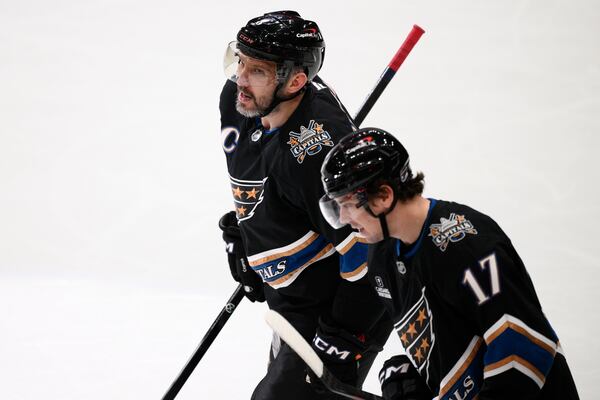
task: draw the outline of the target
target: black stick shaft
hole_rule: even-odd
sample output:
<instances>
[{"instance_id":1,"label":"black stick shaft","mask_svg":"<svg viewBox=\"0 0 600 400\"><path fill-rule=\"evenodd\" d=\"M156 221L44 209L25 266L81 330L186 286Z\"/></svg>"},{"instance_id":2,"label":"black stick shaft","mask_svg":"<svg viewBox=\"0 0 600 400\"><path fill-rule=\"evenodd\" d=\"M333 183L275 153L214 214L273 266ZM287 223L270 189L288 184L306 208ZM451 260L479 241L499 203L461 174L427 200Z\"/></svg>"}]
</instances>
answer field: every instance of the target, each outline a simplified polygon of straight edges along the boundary
<instances>
[{"instance_id":1,"label":"black stick shaft","mask_svg":"<svg viewBox=\"0 0 600 400\"><path fill-rule=\"evenodd\" d=\"M214 340L217 336L229 318L244 296L244 292L241 283L237 287L205 335L197 348L193 354L161 400L174 400L177 395Z\"/></svg>"},{"instance_id":2,"label":"black stick shaft","mask_svg":"<svg viewBox=\"0 0 600 400\"><path fill-rule=\"evenodd\" d=\"M330 371L323 367L323 376L320 378L326 387L331 391L343 397L348 398L354 400L385 400L381 397L376 395L362 390L353 386L343 383L336 378Z\"/></svg>"},{"instance_id":3,"label":"black stick shaft","mask_svg":"<svg viewBox=\"0 0 600 400\"><path fill-rule=\"evenodd\" d=\"M411 31L386 68L377 82L375 87L369 94L354 119L355 125L359 127L393 77L412 49L424 32L424 30L415 24Z\"/></svg>"}]
</instances>

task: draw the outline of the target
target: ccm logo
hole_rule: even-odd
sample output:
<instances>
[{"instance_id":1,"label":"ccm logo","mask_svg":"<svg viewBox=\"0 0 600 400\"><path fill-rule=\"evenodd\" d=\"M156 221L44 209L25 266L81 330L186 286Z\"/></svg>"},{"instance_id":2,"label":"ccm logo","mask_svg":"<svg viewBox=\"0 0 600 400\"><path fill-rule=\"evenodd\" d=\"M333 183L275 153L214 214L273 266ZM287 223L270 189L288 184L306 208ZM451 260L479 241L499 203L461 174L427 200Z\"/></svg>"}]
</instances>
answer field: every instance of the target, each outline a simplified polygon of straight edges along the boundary
<instances>
[{"instance_id":1,"label":"ccm logo","mask_svg":"<svg viewBox=\"0 0 600 400\"><path fill-rule=\"evenodd\" d=\"M328 343L316 335L313 340L313 343L316 348L322 351L331 356L336 357L341 360L345 360L350 355L349 351L340 350L334 346Z\"/></svg>"},{"instance_id":2,"label":"ccm logo","mask_svg":"<svg viewBox=\"0 0 600 400\"><path fill-rule=\"evenodd\" d=\"M382 384L393 375L399 374L398 375L407 373L410 367L410 363L404 363L399 366L390 366L384 370L380 372L379 378L380 384Z\"/></svg>"}]
</instances>

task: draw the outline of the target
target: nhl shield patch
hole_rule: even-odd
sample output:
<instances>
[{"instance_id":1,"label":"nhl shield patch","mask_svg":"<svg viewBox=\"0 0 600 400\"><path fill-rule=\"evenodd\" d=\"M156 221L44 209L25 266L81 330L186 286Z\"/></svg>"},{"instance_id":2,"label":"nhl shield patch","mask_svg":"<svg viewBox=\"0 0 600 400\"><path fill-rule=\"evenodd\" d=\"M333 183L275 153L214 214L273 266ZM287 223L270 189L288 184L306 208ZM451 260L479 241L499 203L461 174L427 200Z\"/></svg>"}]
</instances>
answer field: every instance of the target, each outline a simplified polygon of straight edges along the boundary
<instances>
[{"instance_id":1,"label":"nhl shield patch","mask_svg":"<svg viewBox=\"0 0 600 400\"><path fill-rule=\"evenodd\" d=\"M450 242L458 242L466 237L467 234L477 235L477 231L471 222L464 217L466 216L451 213L449 218L440 218L440 224L431 224L429 228L430 232L427 236L432 237L433 242L443 253Z\"/></svg>"},{"instance_id":2,"label":"nhl shield patch","mask_svg":"<svg viewBox=\"0 0 600 400\"><path fill-rule=\"evenodd\" d=\"M395 328L399 336L406 353L412 360L415 367L420 371L428 365L431 352L435 342L435 336L433 332L433 316L426 297L425 296L425 288L423 288L421 297L413 307L406 313L401 321L395 324Z\"/></svg>"},{"instance_id":3,"label":"nhl shield patch","mask_svg":"<svg viewBox=\"0 0 600 400\"><path fill-rule=\"evenodd\" d=\"M329 133L323 129L323 124L318 124L315 120L311 120L308 125L308 127L301 126L299 133L291 131L289 134L290 138L287 143L291 146L290 150L293 156L296 158L297 162L301 164L307 156L311 156L317 154L322 150L324 146L333 147L334 144Z\"/></svg>"},{"instance_id":4,"label":"nhl shield patch","mask_svg":"<svg viewBox=\"0 0 600 400\"><path fill-rule=\"evenodd\" d=\"M256 209L263 199L265 182L267 181L267 177L261 180L242 180L230 177L231 190L233 195L237 218L241 221L251 218L254 214Z\"/></svg>"}]
</instances>

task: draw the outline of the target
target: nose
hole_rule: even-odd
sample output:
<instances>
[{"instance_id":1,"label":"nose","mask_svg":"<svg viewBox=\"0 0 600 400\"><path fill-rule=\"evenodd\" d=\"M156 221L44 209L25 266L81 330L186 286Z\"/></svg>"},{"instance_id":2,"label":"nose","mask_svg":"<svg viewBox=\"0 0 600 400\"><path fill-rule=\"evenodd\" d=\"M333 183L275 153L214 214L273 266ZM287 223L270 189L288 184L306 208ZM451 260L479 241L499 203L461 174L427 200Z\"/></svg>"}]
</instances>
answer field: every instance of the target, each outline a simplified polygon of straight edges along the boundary
<instances>
[{"instance_id":1,"label":"nose","mask_svg":"<svg viewBox=\"0 0 600 400\"><path fill-rule=\"evenodd\" d=\"M237 82L236 82L239 86L243 86L245 87L249 86L249 80L248 73L244 65L238 64L237 73L236 72L237 78Z\"/></svg>"},{"instance_id":2,"label":"nose","mask_svg":"<svg viewBox=\"0 0 600 400\"><path fill-rule=\"evenodd\" d=\"M238 75L237 82L236 82L239 86L246 87L250 86L248 76L248 75L243 69L239 71L238 70Z\"/></svg>"},{"instance_id":3,"label":"nose","mask_svg":"<svg viewBox=\"0 0 600 400\"><path fill-rule=\"evenodd\" d=\"M351 221L351 219L349 211L346 210L346 207L340 207L340 212L339 217L340 223L345 224L349 224Z\"/></svg>"}]
</instances>

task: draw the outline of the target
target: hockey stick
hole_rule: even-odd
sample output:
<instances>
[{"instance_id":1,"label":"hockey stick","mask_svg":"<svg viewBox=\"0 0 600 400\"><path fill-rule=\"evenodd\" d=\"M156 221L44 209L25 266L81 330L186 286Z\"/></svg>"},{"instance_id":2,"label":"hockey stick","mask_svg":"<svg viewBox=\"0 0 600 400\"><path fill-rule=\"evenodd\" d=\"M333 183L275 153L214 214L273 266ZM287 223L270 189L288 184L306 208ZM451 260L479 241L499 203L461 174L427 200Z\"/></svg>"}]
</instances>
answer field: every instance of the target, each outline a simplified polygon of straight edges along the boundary
<instances>
[{"instance_id":1,"label":"hockey stick","mask_svg":"<svg viewBox=\"0 0 600 400\"><path fill-rule=\"evenodd\" d=\"M351 385L346 384L338 380L325 366L311 346L285 318L273 310L268 310L265 317L267 323L280 338L292 348L330 391L344 397L355 400L383 400L383 398L374 394L363 391ZM423 34L424 30L415 24L411 31L386 68L354 118L355 125L360 126L369 112L415 45Z\"/></svg>"},{"instance_id":2,"label":"hockey stick","mask_svg":"<svg viewBox=\"0 0 600 400\"><path fill-rule=\"evenodd\" d=\"M243 286L239 284L205 335L195 351L161 400L173 400L177 395L193 371L208 349L244 296Z\"/></svg>"},{"instance_id":3,"label":"hockey stick","mask_svg":"<svg viewBox=\"0 0 600 400\"><path fill-rule=\"evenodd\" d=\"M424 32L425 30L414 24L412 29L378 80L374 89L370 92L365 101L354 118L355 125L358 127L360 126L371 109L393 77Z\"/></svg>"},{"instance_id":4,"label":"hockey stick","mask_svg":"<svg viewBox=\"0 0 600 400\"><path fill-rule=\"evenodd\" d=\"M221 312L207 332L194 353L161 400L173 400L177 395L187 380L233 312L244 296L241 283L236 289ZM412 49L425 31L416 25L414 25L411 31L386 68L373 89L368 95L365 101L360 108L354 120L356 126L360 126L366 116L369 112L406 58ZM330 385L343 388L347 386L347 391L356 391L372 397L349 397L355 399L382 399L379 397L366 393L337 381L327 370L327 374L321 379L330 379Z\"/></svg>"},{"instance_id":5,"label":"hockey stick","mask_svg":"<svg viewBox=\"0 0 600 400\"><path fill-rule=\"evenodd\" d=\"M279 337L293 349L330 391L347 398L357 400L384 400L381 397L361 390L353 386L341 382L328 370L310 345L286 319L278 313L270 309L265 315L265 319L267 323Z\"/></svg>"}]
</instances>

